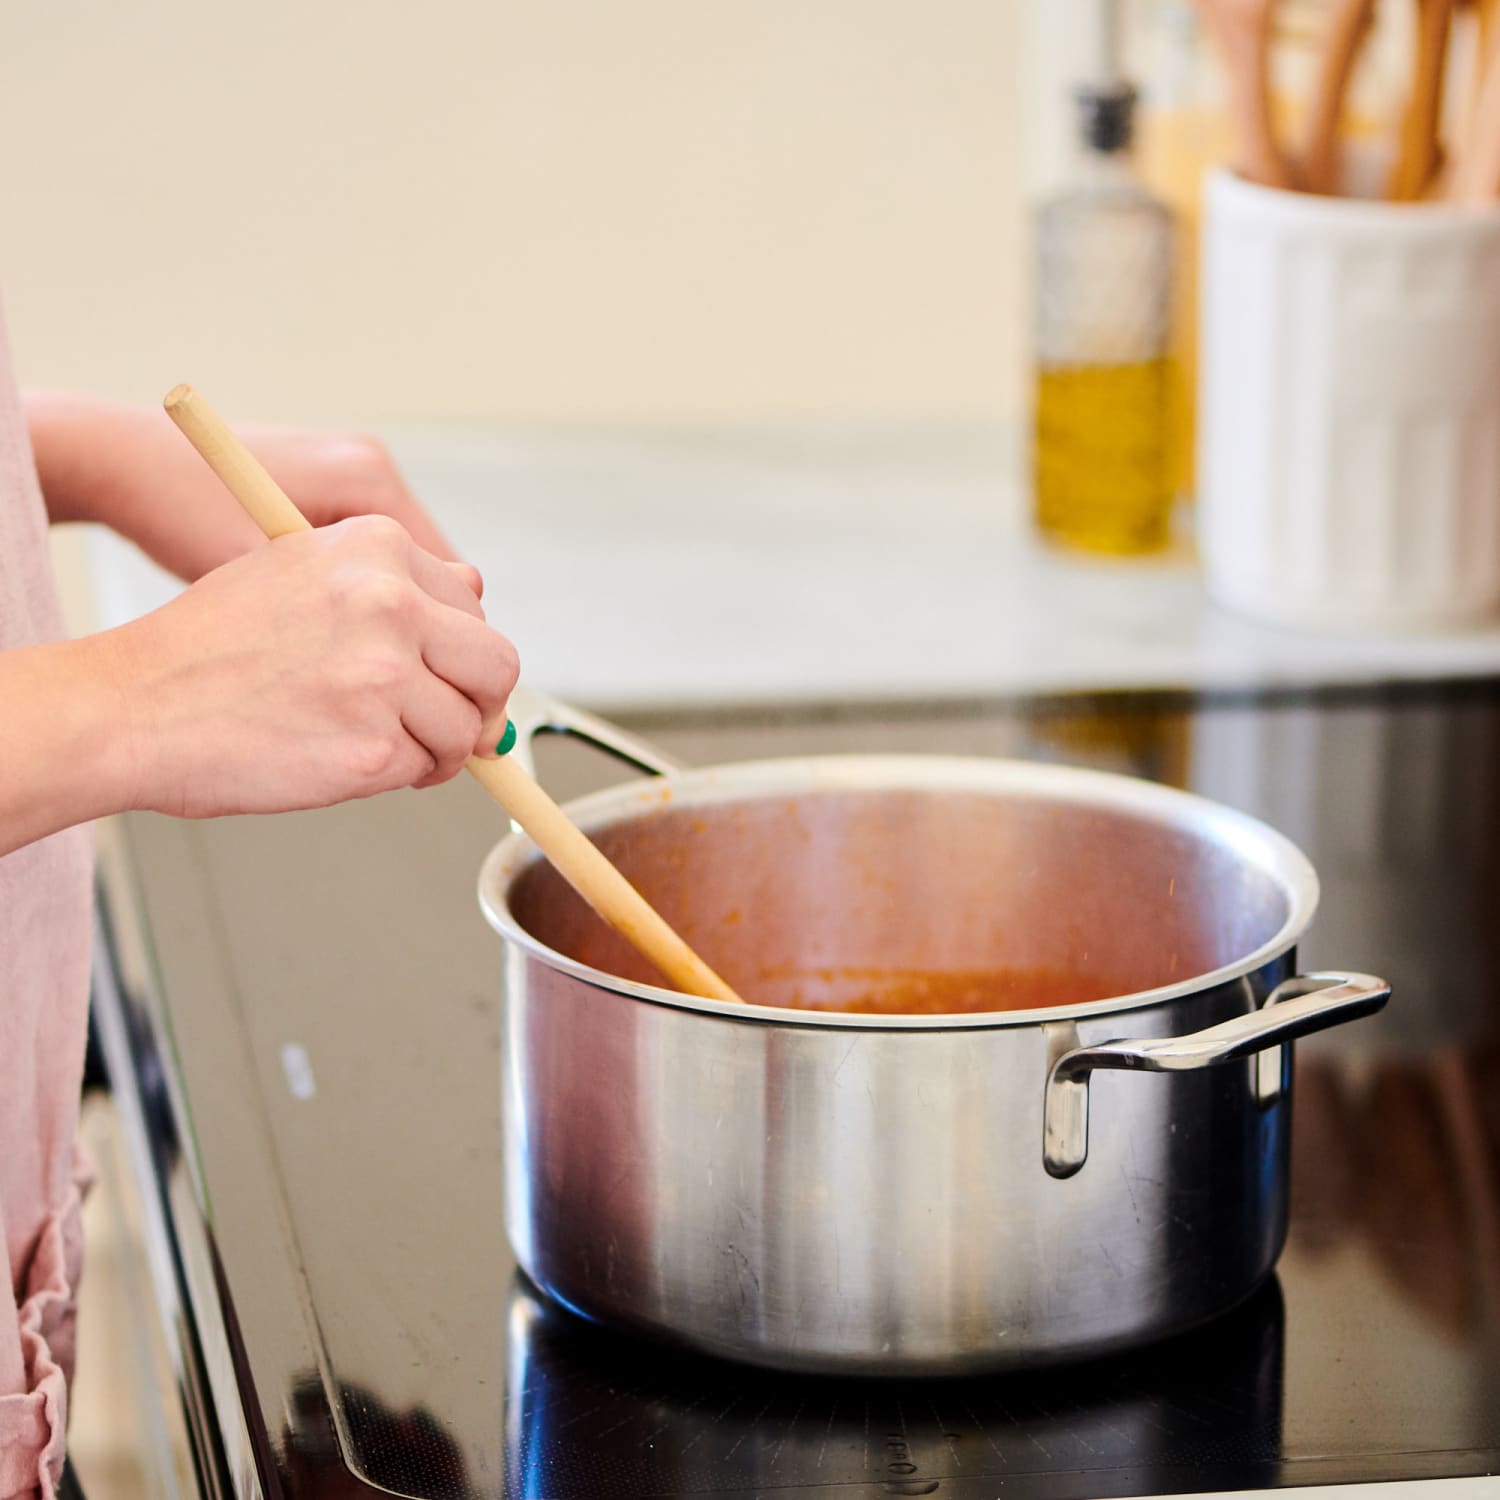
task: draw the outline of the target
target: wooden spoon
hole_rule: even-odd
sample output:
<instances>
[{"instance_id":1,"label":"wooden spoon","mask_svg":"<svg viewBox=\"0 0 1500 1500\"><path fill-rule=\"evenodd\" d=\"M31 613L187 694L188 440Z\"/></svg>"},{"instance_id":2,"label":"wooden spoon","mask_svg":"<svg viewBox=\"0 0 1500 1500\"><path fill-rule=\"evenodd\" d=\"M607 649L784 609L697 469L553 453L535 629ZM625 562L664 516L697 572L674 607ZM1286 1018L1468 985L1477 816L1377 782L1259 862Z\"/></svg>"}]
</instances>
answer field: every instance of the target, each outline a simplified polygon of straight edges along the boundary
<instances>
[{"instance_id":1,"label":"wooden spoon","mask_svg":"<svg viewBox=\"0 0 1500 1500\"><path fill-rule=\"evenodd\" d=\"M1471 113L1481 91L1485 66L1490 56L1495 36L1497 18L1500 18L1500 0L1459 0L1460 7L1471 14L1473 21L1473 36L1469 106Z\"/></svg>"},{"instance_id":2,"label":"wooden spoon","mask_svg":"<svg viewBox=\"0 0 1500 1500\"><path fill-rule=\"evenodd\" d=\"M1345 95L1360 45L1369 30L1374 16L1374 0L1334 0L1333 12L1325 38L1309 106L1303 147L1299 165L1299 187L1314 193L1336 193L1341 152L1338 131Z\"/></svg>"},{"instance_id":3,"label":"wooden spoon","mask_svg":"<svg viewBox=\"0 0 1500 1500\"><path fill-rule=\"evenodd\" d=\"M1416 38L1411 83L1400 124L1397 155L1386 185L1386 197L1398 202L1419 199L1440 166L1441 152L1437 139L1443 103L1446 55L1456 0L1417 0Z\"/></svg>"},{"instance_id":4,"label":"wooden spoon","mask_svg":"<svg viewBox=\"0 0 1500 1500\"><path fill-rule=\"evenodd\" d=\"M1219 54L1227 80L1234 140L1232 165L1243 178L1268 186L1285 187L1293 185L1294 169L1279 147L1272 124L1269 91L1269 60L1276 0L1194 0L1197 8Z\"/></svg>"},{"instance_id":5,"label":"wooden spoon","mask_svg":"<svg viewBox=\"0 0 1500 1500\"><path fill-rule=\"evenodd\" d=\"M1495 201L1500 194L1500 27L1491 20L1487 35L1481 31L1482 42L1486 49L1482 57L1477 90L1463 139L1455 154L1447 195L1453 201L1470 206L1481 206ZM1481 10L1481 24L1486 13Z\"/></svg>"},{"instance_id":6,"label":"wooden spoon","mask_svg":"<svg viewBox=\"0 0 1500 1500\"><path fill-rule=\"evenodd\" d=\"M512 757L470 757L465 766L526 832L550 862L588 904L685 993L743 1004L741 998L694 952ZM212 408L189 386L179 385L164 400L167 413L261 529L269 538L311 529L309 522Z\"/></svg>"}]
</instances>

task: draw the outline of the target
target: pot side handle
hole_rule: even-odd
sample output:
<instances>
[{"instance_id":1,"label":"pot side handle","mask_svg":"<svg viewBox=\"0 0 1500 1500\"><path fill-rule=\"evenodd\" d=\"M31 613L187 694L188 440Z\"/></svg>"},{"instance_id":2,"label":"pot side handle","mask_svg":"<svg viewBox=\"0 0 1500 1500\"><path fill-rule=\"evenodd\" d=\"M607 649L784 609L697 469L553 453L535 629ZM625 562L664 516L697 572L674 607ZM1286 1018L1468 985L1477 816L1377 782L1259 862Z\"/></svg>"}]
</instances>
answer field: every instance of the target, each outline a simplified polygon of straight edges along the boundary
<instances>
[{"instance_id":1,"label":"pot side handle","mask_svg":"<svg viewBox=\"0 0 1500 1500\"><path fill-rule=\"evenodd\" d=\"M1288 1043L1299 1037L1380 1011L1390 996L1390 986L1382 979L1361 973L1317 972L1291 978L1275 988L1261 1009L1184 1036L1142 1040L1117 1040L1071 1050L1058 1057L1049 1070L1044 1101L1044 1164L1049 1174L1062 1179L1082 1168L1088 1152L1089 1078L1096 1068L1157 1072L1179 1072L1217 1065Z\"/></svg>"},{"instance_id":2,"label":"pot side handle","mask_svg":"<svg viewBox=\"0 0 1500 1500\"><path fill-rule=\"evenodd\" d=\"M529 772L535 774L531 742L540 734L564 734L578 738L648 774L663 775L682 769L682 765L649 743L588 712L575 708L523 684L518 684L511 694L507 710L510 721L516 730L516 745L511 752Z\"/></svg>"}]
</instances>

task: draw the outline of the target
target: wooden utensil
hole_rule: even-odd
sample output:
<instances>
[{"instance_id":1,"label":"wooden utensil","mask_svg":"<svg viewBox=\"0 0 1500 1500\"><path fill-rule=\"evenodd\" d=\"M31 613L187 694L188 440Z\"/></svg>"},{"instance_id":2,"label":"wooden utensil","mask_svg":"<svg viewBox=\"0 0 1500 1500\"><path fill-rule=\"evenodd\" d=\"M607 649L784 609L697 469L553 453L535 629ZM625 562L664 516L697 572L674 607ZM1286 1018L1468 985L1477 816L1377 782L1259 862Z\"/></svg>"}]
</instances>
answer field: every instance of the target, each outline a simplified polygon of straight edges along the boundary
<instances>
[{"instance_id":1,"label":"wooden utensil","mask_svg":"<svg viewBox=\"0 0 1500 1500\"><path fill-rule=\"evenodd\" d=\"M1277 143L1271 117L1269 85L1269 60L1276 0L1194 0L1224 67L1229 95L1235 169L1244 179L1279 188L1293 185L1294 169Z\"/></svg>"},{"instance_id":2,"label":"wooden utensil","mask_svg":"<svg viewBox=\"0 0 1500 1500\"><path fill-rule=\"evenodd\" d=\"M1448 198L1460 204L1478 206L1494 202L1500 195L1500 25L1489 24L1487 37L1484 33L1484 15L1481 11L1481 36L1486 48L1482 60L1477 91L1463 138L1457 149L1448 186Z\"/></svg>"},{"instance_id":3,"label":"wooden utensil","mask_svg":"<svg viewBox=\"0 0 1500 1500\"><path fill-rule=\"evenodd\" d=\"M1408 201L1420 198L1442 162L1438 134L1442 110L1448 44L1456 0L1416 0L1417 13L1411 85L1400 122L1397 155L1386 184L1386 197L1396 201Z\"/></svg>"},{"instance_id":4,"label":"wooden utensil","mask_svg":"<svg viewBox=\"0 0 1500 1500\"><path fill-rule=\"evenodd\" d=\"M495 759L471 755L465 766L525 831L549 861L587 903L685 993L743 1004L741 998L694 952L513 758L503 755ZM170 392L163 403L168 414L265 534L270 537L311 529L310 524L257 460L200 395L183 384Z\"/></svg>"},{"instance_id":5,"label":"wooden utensil","mask_svg":"<svg viewBox=\"0 0 1500 1500\"><path fill-rule=\"evenodd\" d=\"M1459 0L1460 8L1471 13L1473 20L1473 39L1470 62L1472 76L1470 85L1468 105L1471 114L1481 92L1485 67L1490 56L1496 33L1496 22L1500 17L1500 0Z\"/></svg>"},{"instance_id":6,"label":"wooden utensil","mask_svg":"<svg viewBox=\"0 0 1500 1500\"><path fill-rule=\"evenodd\" d=\"M1483 1115L1464 1054L1458 1047L1446 1046L1434 1053L1426 1062L1434 1082L1468 1218L1468 1229L1477 1251L1474 1257L1486 1311L1492 1319L1500 1309L1500 1205L1494 1180L1490 1141L1486 1138Z\"/></svg>"},{"instance_id":7,"label":"wooden utensil","mask_svg":"<svg viewBox=\"0 0 1500 1500\"><path fill-rule=\"evenodd\" d=\"M1326 32L1310 100L1298 173L1298 185L1309 192L1334 193L1339 188L1340 145L1338 131L1347 89L1360 46L1373 22L1375 0L1333 0L1333 13Z\"/></svg>"}]
</instances>

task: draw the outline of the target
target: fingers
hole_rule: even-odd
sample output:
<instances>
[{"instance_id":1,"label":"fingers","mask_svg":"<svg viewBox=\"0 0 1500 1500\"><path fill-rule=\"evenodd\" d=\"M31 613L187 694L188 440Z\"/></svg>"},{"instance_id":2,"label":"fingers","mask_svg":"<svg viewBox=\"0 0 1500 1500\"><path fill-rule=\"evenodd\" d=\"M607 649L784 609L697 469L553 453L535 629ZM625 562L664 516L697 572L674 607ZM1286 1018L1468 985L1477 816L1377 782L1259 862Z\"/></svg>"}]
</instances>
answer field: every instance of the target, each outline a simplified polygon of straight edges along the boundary
<instances>
[{"instance_id":1,"label":"fingers","mask_svg":"<svg viewBox=\"0 0 1500 1500\"><path fill-rule=\"evenodd\" d=\"M317 527L352 517L371 514L389 516L400 523L419 547L442 560L455 560L457 555L426 510L414 496L386 445L372 434L311 432L261 427L244 431L247 442Z\"/></svg>"},{"instance_id":2,"label":"fingers","mask_svg":"<svg viewBox=\"0 0 1500 1500\"><path fill-rule=\"evenodd\" d=\"M431 598L483 620L484 614L478 602L484 589L479 571L469 564L444 560L424 550L400 523L385 515L363 515L334 523L318 532L333 545L351 545L367 553L386 567L403 571Z\"/></svg>"},{"instance_id":3,"label":"fingers","mask_svg":"<svg viewBox=\"0 0 1500 1500\"><path fill-rule=\"evenodd\" d=\"M481 621L433 603L422 630L422 655L429 670L473 704L479 716L467 753L492 755L506 724L506 707L520 670L513 643Z\"/></svg>"},{"instance_id":4,"label":"fingers","mask_svg":"<svg viewBox=\"0 0 1500 1500\"><path fill-rule=\"evenodd\" d=\"M477 568L470 564L459 562L448 562L444 564L459 577L466 587L470 589L476 598L482 600L484 588L483 580Z\"/></svg>"},{"instance_id":5,"label":"fingers","mask_svg":"<svg viewBox=\"0 0 1500 1500\"><path fill-rule=\"evenodd\" d=\"M473 750L481 728L481 714L475 703L440 678L429 673L419 677L409 688L402 708L402 723L407 732L427 753L431 764L420 768L411 784L424 787L447 781L458 773Z\"/></svg>"},{"instance_id":6,"label":"fingers","mask_svg":"<svg viewBox=\"0 0 1500 1500\"><path fill-rule=\"evenodd\" d=\"M407 565L413 581L436 601L481 619L485 617L479 601L482 588L477 570L468 565L450 563L440 560L413 544L407 558Z\"/></svg>"},{"instance_id":7,"label":"fingers","mask_svg":"<svg viewBox=\"0 0 1500 1500\"><path fill-rule=\"evenodd\" d=\"M512 643L486 624L478 597L479 575L466 565L447 563L419 549L399 524L386 517L369 516L341 522L314 534L322 545L344 550L356 568L344 571L342 588L346 611L352 605L370 635L375 690L390 693L392 707L399 706L403 731L427 753L409 780L397 784L432 785L452 777L471 753L493 754L506 725L506 705L519 671Z\"/></svg>"},{"instance_id":8,"label":"fingers","mask_svg":"<svg viewBox=\"0 0 1500 1500\"><path fill-rule=\"evenodd\" d=\"M380 502L380 509L401 522L419 548L443 561L457 560L457 554L426 510L406 486L388 453L380 446L380 455L390 472L384 492L376 488L375 497Z\"/></svg>"},{"instance_id":9,"label":"fingers","mask_svg":"<svg viewBox=\"0 0 1500 1500\"><path fill-rule=\"evenodd\" d=\"M352 779L352 789L333 799L323 798L311 805L323 805L330 800L341 800L348 796L366 796L406 786L425 785L436 766L435 756L398 720L394 727L367 736L352 746L347 757L348 770Z\"/></svg>"}]
</instances>

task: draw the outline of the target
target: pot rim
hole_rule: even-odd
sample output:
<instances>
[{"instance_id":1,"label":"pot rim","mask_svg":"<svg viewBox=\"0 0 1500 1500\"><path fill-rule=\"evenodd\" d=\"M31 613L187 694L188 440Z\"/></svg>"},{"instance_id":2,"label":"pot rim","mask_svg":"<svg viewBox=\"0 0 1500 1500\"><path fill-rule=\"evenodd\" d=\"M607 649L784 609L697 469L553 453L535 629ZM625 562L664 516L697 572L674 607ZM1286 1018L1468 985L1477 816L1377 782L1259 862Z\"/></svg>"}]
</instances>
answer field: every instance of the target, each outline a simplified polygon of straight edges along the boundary
<instances>
[{"instance_id":1,"label":"pot rim","mask_svg":"<svg viewBox=\"0 0 1500 1500\"><path fill-rule=\"evenodd\" d=\"M520 875L543 857L526 833L514 830L488 853L479 872L478 899L485 918L502 937L550 967L598 989L645 1002L749 1024L779 1024L820 1029L879 1031L939 1031L1013 1028L1134 1011L1218 987L1253 972L1293 948L1310 924L1319 900L1319 881L1311 862L1293 842L1259 819L1198 795L1136 777L1064 765L997 758L856 754L747 761L688 770L607 788L566 804L567 813L587 833L634 815L740 800L756 795L843 790L1006 792L1130 812L1211 839L1274 878L1287 896L1288 915L1274 936L1237 960L1168 985L1084 1003L1008 1011L924 1015L847 1013L728 1003L617 977L559 953L522 928L509 909L509 893Z\"/></svg>"}]
</instances>

